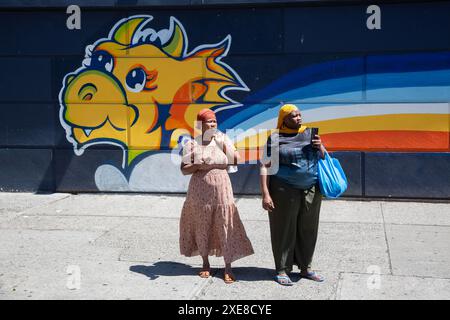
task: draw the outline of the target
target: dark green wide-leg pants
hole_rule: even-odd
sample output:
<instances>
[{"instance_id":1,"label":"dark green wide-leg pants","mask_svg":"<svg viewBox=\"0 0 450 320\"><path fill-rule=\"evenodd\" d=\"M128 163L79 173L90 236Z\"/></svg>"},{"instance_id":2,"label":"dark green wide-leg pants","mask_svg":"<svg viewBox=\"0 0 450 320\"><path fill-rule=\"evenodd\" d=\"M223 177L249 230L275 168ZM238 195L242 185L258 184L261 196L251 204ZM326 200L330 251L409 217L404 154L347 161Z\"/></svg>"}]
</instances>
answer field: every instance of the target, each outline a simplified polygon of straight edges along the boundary
<instances>
[{"instance_id":1,"label":"dark green wide-leg pants","mask_svg":"<svg viewBox=\"0 0 450 320\"><path fill-rule=\"evenodd\" d=\"M286 272L288 273L292 271L293 264L296 264L300 270L305 270L311 267L312 260L315 248L317 238L319 221L319 216L322 198L318 185L312 187L311 189L305 190L294 188L272 175L269 180L269 192L274 203L275 209L269 213L269 217L272 249L275 262L275 268L278 273Z\"/></svg>"}]
</instances>

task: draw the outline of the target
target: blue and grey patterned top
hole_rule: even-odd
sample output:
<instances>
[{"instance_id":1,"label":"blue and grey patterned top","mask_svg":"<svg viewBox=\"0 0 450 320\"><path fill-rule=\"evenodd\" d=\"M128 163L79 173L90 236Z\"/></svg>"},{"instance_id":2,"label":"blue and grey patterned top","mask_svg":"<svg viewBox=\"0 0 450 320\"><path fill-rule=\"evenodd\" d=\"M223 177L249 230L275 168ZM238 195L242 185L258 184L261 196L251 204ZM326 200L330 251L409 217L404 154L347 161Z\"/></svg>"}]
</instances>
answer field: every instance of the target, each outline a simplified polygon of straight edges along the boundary
<instances>
[{"instance_id":1,"label":"blue and grey patterned top","mask_svg":"<svg viewBox=\"0 0 450 320\"><path fill-rule=\"evenodd\" d=\"M318 149L313 148L311 144L311 129L307 128L303 133L293 134L273 133L268 139L266 147L264 151L264 159L271 161L272 167L278 165L278 169L275 174L276 177L296 188L307 190L316 184L318 180L317 170L319 155ZM278 152L278 158L274 152Z\"/></svg>"}]
</instances>

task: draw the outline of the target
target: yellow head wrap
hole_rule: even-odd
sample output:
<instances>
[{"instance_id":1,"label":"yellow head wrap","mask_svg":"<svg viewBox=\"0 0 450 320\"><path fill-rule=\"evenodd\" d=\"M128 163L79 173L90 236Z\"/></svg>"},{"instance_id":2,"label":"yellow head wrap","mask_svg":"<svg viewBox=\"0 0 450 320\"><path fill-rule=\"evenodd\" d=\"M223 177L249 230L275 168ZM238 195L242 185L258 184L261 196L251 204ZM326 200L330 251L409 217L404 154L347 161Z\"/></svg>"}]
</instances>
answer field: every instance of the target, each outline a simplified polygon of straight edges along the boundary
<instances>
[{"instance_id":1,"label":"yellow head wrap","mask_svg":"<svg viewBox=\"0 0 450 320\"><path fill-rule=\"evenodd\" d=\"M301 126L297 129L293 129L289 128L284 125L284 118L292 112L298 110L298 109L295 105L291 104L285 104L280 108L278 117L277 128L277 130L278 128L280 133L299 133L303 132L306 128L306 126Z\"/></svg>"}]
</instances>

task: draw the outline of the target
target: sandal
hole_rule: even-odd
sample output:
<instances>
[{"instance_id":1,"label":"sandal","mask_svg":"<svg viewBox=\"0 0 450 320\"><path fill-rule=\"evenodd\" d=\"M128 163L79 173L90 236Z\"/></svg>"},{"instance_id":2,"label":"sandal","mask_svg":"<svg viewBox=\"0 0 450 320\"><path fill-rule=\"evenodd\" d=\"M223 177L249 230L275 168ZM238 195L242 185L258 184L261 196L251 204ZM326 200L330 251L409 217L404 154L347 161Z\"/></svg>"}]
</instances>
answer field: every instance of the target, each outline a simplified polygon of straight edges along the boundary
<instances>
[{"instance_id":1,"label":"sandal","mask_svg":"<svg viewBox=\"0 0 450 320\"><path fill-rule=\"evenodd\" d=\"M314 272L310 271L305 275L300 273L300 278L305 278L314 281L319 282L323 282L324 280L324 278L323 277L319 275Z\"/></svg>"},{"instance_id":2,"label":"sandal","mask_svg":"<svg viewBox=\"0 0 450 320\"><path fill-rule=\"evenodd\" d=\"M211 276L211 272L210 269L203 269L197 274L202 278L209 278Z\"/></svg>"},{"instance_id":3,"label":"sandal","mask_svg":"<svg viewBox=\"0 0 450 320\"><path fill-rule=\"evenodd\" d=\"M292 286L294 284L291 280L288 275L276 275L275 277L275 281L281 285L286 286Z\"/></svg>"},{"instance_id":4,"label":"sandal","mask_svg":"<svg viewBox=\"0 0 450 320\"><path fill-rule=\"evenodd\" d=\"M224 273L224 281L226 284L230 284L235 282L236 281L235 276L230 273Z\"/></svg>"}]
</instances>

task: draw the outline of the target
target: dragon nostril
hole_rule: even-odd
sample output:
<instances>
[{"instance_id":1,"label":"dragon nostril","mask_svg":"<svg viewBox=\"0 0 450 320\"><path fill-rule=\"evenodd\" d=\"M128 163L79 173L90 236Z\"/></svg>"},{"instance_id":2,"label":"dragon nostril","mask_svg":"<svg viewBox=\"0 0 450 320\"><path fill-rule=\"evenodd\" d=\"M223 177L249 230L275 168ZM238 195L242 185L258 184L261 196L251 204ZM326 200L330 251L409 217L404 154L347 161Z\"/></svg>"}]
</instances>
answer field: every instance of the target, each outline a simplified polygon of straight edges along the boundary
<instances>
[{"instance_id":1,"label":"dragon nostril","mask_svg":"<svg viewBox=\"0 0 450 320\"><path fill-rule=\"evenodd\" d=\"M82 99L82 100L86 101L90 101L92 99L93 95L94 94L89 93L85 95Z\"/></svg>"},{"instance_id":2,"label":"dragon nostril","mask_svg":"<svg viewBox=\"0 0 450 320\"><path fill-rule=\"evenodd\" d=\"M92 100L97 91L97 90L96 86L90 83L83 85L80 89L78 93L79 98L84 101L88 101Z\"/></svg>"}]
</instances>

